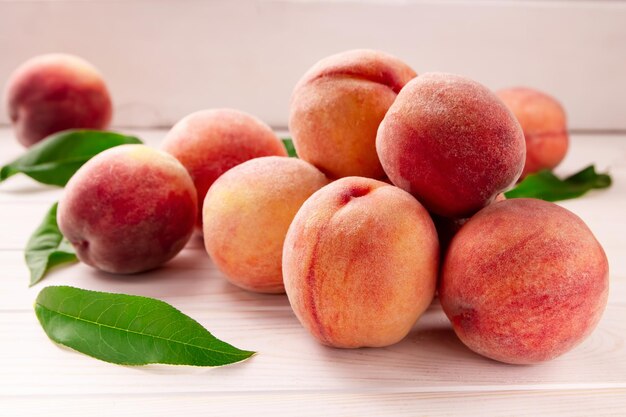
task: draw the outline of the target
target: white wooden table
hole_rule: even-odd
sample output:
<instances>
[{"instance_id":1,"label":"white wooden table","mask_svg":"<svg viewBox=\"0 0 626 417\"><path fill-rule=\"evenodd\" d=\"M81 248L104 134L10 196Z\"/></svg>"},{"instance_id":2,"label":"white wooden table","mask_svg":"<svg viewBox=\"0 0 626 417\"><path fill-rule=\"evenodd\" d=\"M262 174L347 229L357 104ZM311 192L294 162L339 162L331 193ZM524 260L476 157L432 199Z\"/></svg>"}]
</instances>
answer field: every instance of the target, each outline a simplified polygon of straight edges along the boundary
<instances>
[{"instance_id":1,"label":"white wooden table","mask_svg":"<svg viewBox=\"0 0 626 417\"><path fill-rule=\"evenodd\" d=\"M182 253L160 270L136 276L112 276L79 264L57 269L35 287L28 289L28 271L23 260L23 250L28 237L63 190L38 185L26 177L15 176L0 186L0 416L118 416L122 415L221 416L271 415L300 416L340 415L345 416L405 415L584 416L626 416L626 135L574 135L568 156L557 172L572 173L592 162L613 174L614 186L562 204L585 220L607 251L611 268L609 304L596 331L576 349L548 363L532 366L509 366L480 357L465 348L455 336L436 300L403 342L383 349L338 350L321 346L306 333L291 312L287 297L252 294L228 284L211 262L197 237L193 239ZM62 284L89 289L145 295L165 300L196 319L218 337L244 349L254 350L259 353L247 362L221 368L201 368L166 366L124 367L102 362L51 343L40 327L33 310L33 301L44 286ZM23 152L8 129L0 129L0 165ZM134 131L151 145L158 146L164 131Z\"/></svg>"}]
</instances>

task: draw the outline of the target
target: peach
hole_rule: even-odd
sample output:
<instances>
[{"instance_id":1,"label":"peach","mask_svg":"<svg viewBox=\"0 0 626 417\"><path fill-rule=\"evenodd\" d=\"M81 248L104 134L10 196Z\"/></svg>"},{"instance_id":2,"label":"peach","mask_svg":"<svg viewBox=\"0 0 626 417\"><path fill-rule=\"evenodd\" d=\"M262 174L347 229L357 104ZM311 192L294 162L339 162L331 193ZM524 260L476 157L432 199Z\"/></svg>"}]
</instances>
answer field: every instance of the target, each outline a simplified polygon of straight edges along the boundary
<instances>
[{"instance_id":1,"label":"peach","mask_svg":"<svg viewBox=\"0 0 626 417\"><path fill-rule=\"evenodd\" d=\"M415 322L433 300L438 270L439 250L436 232L429 214L417 200L401 189L373 179L357 177L344 177L322 188L308 199L296 215L288 231L283 250L283 274L286 292L295 314L304 327L324 345L346 348L387 346L397 342L406 336Z\"/></svg>"},{"instance_id":2,"label":"peach","mask_svg":"<svg viewBox=\"0 0 626 417\"><path fill-rule=\"evenodd\" d=\"M525 156L525 147L523 133L515 117L491 91L477 82L456 75L439 73L426 73L409 82L400 93L382 122L378 131L376 146L382 165L390 179L395 185L413 194L429 211L444 217L468 217L491 202L495 196L513 185L521 173Z\"/></svg>"},{"instance_id":3,"label":"peach","mask_svg":"<svg viewBox=\"0 0 626 417\"><path fill-rule=\"evenodd\" d=\"M266 156L287 156L286 150L282 142L274 133L270 127L256 117L237 110L229 109L210 109L193 113L180 120L167 134L160 148L174 156L183 164L190 174L196 187L199 206L197 224L198 228L202 228L202 205L208 189L218 177L231 168L241 163L254 158Z\"/></svg>"},{"instance_id":4,"label":"peach","mask_svg":"<svg viewBox=\"0 0 626 417\"><path fill-rule=\"evenodd\" d=\"M47 136L60 131L74 128L105 129L111 120L112 112L111 98L101 75L92 65L78 57L65 54L47 54L30 59L16 69L9 79L5 92L6 107L17 138L25 146L30 147Z\"/></svg>"},{"instance_id":5,"label":"peach","mask_svg":"<svg viewBox=\"0 0 626 417\"><path fill-rule=\"evenodd\" d=\"M142 145L122 145L102 152L84 164L68 182L58 208L57 217L60 230L75 248L79 259L86 264L107 272L127 274L140 272L155 268L172 258L182 249L192 234L197 213L196 193L191 178L183 166L173 156Z\"/></svg>"},{"instance_id":6,"label":"peach","mask_svg":"<svg viewBox=\"0 0 626 417\"><path fill-rule=\"evenodd\" d=\"M328 179L318 170L307 162L293 158L272 156L253 159L243 163L229 170L216 180L207 193L203 208L203 225L205 248L217 266L233 284L251 291L267 293L284 293L284 288L281 268L283 243L289 226L300 207L309 196L328 183Z\"/></svg>"},{"instance_id":7,"label":"peach","mask_svg":"<svg viewBox=\"0 0 626 417\"><path fill-rule=\"evenodd\" d=\"M559 102L554 98L542 92L529 88L518 87L498 91L497 95L509 108L517 118L524 133L527 151L525 165L521 177L545 169L553 169L563 160L568 148L568 136L565 111Z\"/></svg>"},{"instance_id":8,"label":"peach","mask_svg":"<svg viewBox=\"0 0 626 417\"><path fill-rule=\"evenodd\" d=\"M549 360L570 350L590 334L598 322L607 302L608 288L608 262L602 247L582 220L567 210L555 204L536 199L511 199L485 208L469 220L452 240L443 265L439 295L443 309L452 323L454 330L463 343L477 353L496 360L513 364L529 364Z\"/></svg>"},{"instance_id":9,"label":"peach","mask_svg":"<svg viewBox=\"0 0 626 417\"><path fill-rule=\"evenodd\" d=\"M375 141L378 126L399 92L408 81L417 75L413 70L397 58L381 52L370 50L352 50L324 58L309 70L296 85L291 98L289 123L294 145L299 157L311 163L332 178L336 178L355 175L383 179L385 174L376 154Z\"/></svg>"}]
</instances>

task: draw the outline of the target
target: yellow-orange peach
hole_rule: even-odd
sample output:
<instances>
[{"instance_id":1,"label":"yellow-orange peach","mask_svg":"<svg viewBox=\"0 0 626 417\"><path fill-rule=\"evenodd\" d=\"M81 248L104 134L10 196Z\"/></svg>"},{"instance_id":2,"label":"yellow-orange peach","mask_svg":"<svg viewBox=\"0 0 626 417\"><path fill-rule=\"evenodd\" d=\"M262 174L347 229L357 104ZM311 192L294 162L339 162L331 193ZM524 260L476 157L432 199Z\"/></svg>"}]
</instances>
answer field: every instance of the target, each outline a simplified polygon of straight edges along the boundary
<instances>
[{"instance_id":1,"label":"yellow-orange peach","mask_svg":"<svg viewBox=\"0 0 626 417\"><path fill-rule=\"evenodd\" d=\"M158 267L176 255L184 246L192 234L197 214L196 192L191 179L184 167L172 155L141 145L123 145L103 151L83 165L69 181L59 205L57 215L60 230L75 248L79 259L86 264L107 272L126 274L141 272Z\"/></svg>"},{"instance_id":2,"label":"yellow-orange peach","mask_svg":"<svg viewBox=\"0 0 626 417\"><path fill-rule=\"evenodd\" d=\"M345 348L386 346L397 342L406 336L415 322L431 302L435 290L438 268L439 250L436 232L429 214L417 200L401 189L376 180L358 177L346 177L327 185L311 196L297 213L288 231L283 251L283 273L286 292L296 316L307 330L322 343L331 346Z\"/></svg>"},{"instance_id":3,"label":"yellow-orange peach","mask_svg":"<svg viewBox=\"0 0 626 417\"><path fill-rule=\"evenodd\" d=\"M395 185L411 193L431 212L444 217L468 217L493 201L496 195L514 184L521 174L525 156L524 136L517 120L497 96L479 83L457 75L438 73L428 73L415 78L404 87L387 113L379 129L376 142L377 151L386 173Z\"/></svg>"},{"instance_id":4,"label":"yellow-orange peach","mask_svg":"<svg viewBox=\"0 0 626 417\"><path fill-rule=\"evenodd\" d=\"M101 75L92 65L78 57L65 54L47 54L30 59L17 68L11 76L6 86L5 97L6 106L18 140L25 146L29 147L49 135L63 130L75 128L103 129L108 126L112 113L112 106L109 93Z\"/></svg>"},{"instance_id":5,"label":"yellow-orange peach","mask_svg":"<svg viewBox=\"0 0 626 417\"><path fill-rule=\"evenodd\" d=\"M193 179L197 192L199 206L197 224L200 229L202 225L202 204L208 189L218 177L231 168L243 162L254 158L266 156L288 156L283 144L269 126L257 118L241 111L230 109L210 109L193 113L180 120L167 134L162 144L162 149L176 157L185 167Z\"/></svg>"},{"instance_id":6,"label":"yellow-orange peach","mask_svg":"<svg viewBox=\"0 0 626 417\"><path fill-rule=\"evenodd\" d=\"M525 164L522 176L545 169L554 169L564 158L568 148L568 135L565 111L559 102L554 98L542 92L530 88L518 87L498 91L497 94L500 98L510 109L518 120L524 133L527 151Z\"/></svg>"},{"instance_id":7,"label":"yellow-orange peach","mask_svg":"<svg viewBox=\"0 0 626 417\"><path fill-rule=\"evenodd\" d=\"M511 199L487 207L471 218L452 239L443 264L439 295L442 306L462 342L475 352L499 361L515 364L528 364L549 360L569 351L591 333L598 322L606 305L608 292L608 264L604 251L589 229L580 218L556 204L534 199Z\"/></svg>"},{"instance_id":8,"label":"yellow-orange peach","mask_svg":"<svg viewBox=\"0 0 626 417\"><path fill-rule=\"evenodd\" d=\"M299 157L313 164L332 178L355 175L383 179L385 175L377 156L375 146L376 131L383 117L404 85L417 74L397 57L373 50L352 50L324 58L309 70L296 85L291 99L289 125L294 145Z\"/></svg>"},{"instance_id":9,"label":"yellow-orange peach","mask_svg":"<svg viewBox=\"0 0 626 417\"><path fill-rule=\"evenodd\" d=\"M243 163L229 170L217 179L207 193L203 208L203 226L205 247L214 262L232 283L248 290L267 293L284 293L284 288L281 268L283 243L289 226L295 215L306 199L317 190L328 183L327 177L312 165L299 159L273 156L257 158Z\"/></svg>"}]
</instances>

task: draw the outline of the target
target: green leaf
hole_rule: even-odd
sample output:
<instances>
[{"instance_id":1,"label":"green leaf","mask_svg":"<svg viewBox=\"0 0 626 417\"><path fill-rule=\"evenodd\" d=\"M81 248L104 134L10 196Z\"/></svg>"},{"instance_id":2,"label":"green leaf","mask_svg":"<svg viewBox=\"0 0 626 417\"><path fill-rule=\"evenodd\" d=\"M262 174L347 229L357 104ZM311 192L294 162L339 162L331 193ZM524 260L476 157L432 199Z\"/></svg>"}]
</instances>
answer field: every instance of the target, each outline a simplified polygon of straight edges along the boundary
<instances>
[{"instance_id":1,"label":"green leaf","mask_svg":"<svg viewBox=\"0 0 626 417\"><path fill-rule=\"evenodd\" d=\"M69 241L63 237L58 227L56 217L58 203L54 203L42 222L31 236L26 246L25 255L26 263L31 273L30 280L30 286L34 285L43 278L50 268L64 263L77 262L77 257L73 248Z\"/></svg>"},{"instance_id":2,"label":"green leaf","mask_svg":"<svg viewBox=\"0 0 626 417\"><path fill-rule=\"evenodd\" d=\"M132 144L143 143L138 138L107 131L85 130L67 130L50 136L32 147L23 155L0 169L0 182L18 173L22 173L29 176L39 182L51 185L64 186L70 178L84 163L97 154L109 148L124 144Z\"/></svg>"},{"instance_id":3,"label":"green leaf","mask_svg":"<svg viewBox=\"0 0 626 417\"><path fill-rule=\"evenodd\" d=\"M155 363L202 366L219 366L244 360L252 356L254 352L240 350L216 338L196 321L163 301L139 296L90 291L66 286L45 287L38 295L35 305L35 312L45 332L53 341L104 361L125 365L141 365Z\"/></svg>"},{"instance_id":4,"label":"green leaf","mask_svg":"<svg viewBox=\"0 0 626 417\"><path fill-rule=\"evenodd\" d=\"M504 194L508 198L519 198L526 197L542 199L548 201L557 201L576 198L581 196L591 189L601 189L610 187L612 181L610 176L605 173L596 173L594 165L590 165L579 172L564 179L560 179L547 169L534 174L529 175L514 188Z\"/></svg>"},{"instance_id":5,"label":"green leaf","mask_svg":"<svg viewBox=\"0 0 626 417\"><path fill-rule=\"evenodd\" d=\"M287 151L289 157L293 157L297 158L298 156L295 149L292 138L283 138L282 141Z\"/></svg>"}]
</instances>

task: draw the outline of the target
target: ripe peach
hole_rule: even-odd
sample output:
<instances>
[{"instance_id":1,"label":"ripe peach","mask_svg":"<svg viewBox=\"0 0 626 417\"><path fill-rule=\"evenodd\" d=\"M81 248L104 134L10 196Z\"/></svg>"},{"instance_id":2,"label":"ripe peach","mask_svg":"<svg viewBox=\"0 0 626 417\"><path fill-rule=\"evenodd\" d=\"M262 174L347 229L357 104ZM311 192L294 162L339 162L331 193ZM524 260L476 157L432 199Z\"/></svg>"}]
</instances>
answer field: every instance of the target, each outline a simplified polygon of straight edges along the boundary
<instances>
[{"instance_id":1,"label":"ripe peach","mask_svg":"<svg viewBox=\"0 0 626 417\"><path fill-rule=\"evenodd\" d=\"M332 178L355 175L383 179L385 175L376 153L375 144L376 132L383 117L404 85L417 74L398 58L377 51L367 50L351 50L322 59L310 69L296 85L291 99L289 125L294 145L299 157L313 164Z\"/></svg>"},{"instance_id":2,"label":"ripe peach","mask_svg":"<svg viewBox=\"0 0 626 417\"><path fill-rule=\"evenodd\" d=\"M309 196L328 183L327 178L313 166L299 159L275 156L258 158L243 163L228 171L215 181L206 196L203 209L204 242L207 251L215 263L231 282L247 290L269 293L284 293L284 288L281 268L283 243L289 226L300 207Z\"/></svg>"},{"instance_id":3,"label":"ripe peach","mask_svg":"<svg viewBox=\"0 0 626 417\"><path fill-rule=\"evenodd\" d=\"M511 199L485 208L469 220L453 238L444 261L439 294L442 306L462 342L475 352L499 361L515 364L529 364L552 359L570 350L588 336L597 324L606 305L608 292L608 263L604 251L584 222L571 212L552 203L533 199Z\"/></svg>"},{"instance_id":4,"label":"ripe peach","mask_svg":"<svg viewBox=\"0 0 626 417\"><path fill-rule=\"evenodd\" d=\"M51 134L67 129L78 128L105 129L111 120L112 106L109 93L100 73L90 64L79 57L63 54L47 54L30 59L17 68L11 76L6 86L5 97L6 106L18 140L25 146L29 147Z\"/></svg>"},{"instance_id":5,"label":"ripe peach","mask_svg":"<svg viewBox=\"0 0 626 417\"><path fill-rule=\"evenodd\" d=\"M377 151L386 173L394 184L414 195L429 211L444 217L468 217L491 202L495 196L515 183L522 171L525 155L524 137L518 122L508 109L489 89L474 81L456 75L437 73L428 73L418 77L407 84L389 110L380 126L376 142Z\"/></svg>"},{"instance_id":6,"label":"ripe peach","mask_svg":"<svg viewBox=\"0 0 626 417\"><path fill-rule=\"evenodd\" d=\"M101 270L114 273L127 274L145 271L161 265L176 255L184 246L192 234L197 213L196 193L191 178L183 166L173 156L142 145L123 145L103 151L83 165L69 181L58 207L57 218L61 232L73 245L81 261Z\"/></svg>"},{"instance_id":7,"label":"ripe peach","mask_svg":"<svg viewBox=\"0 0 626 417\"><path fill-rule=\"evenodd\" d=\"M545 169L553 169L563 160L568 148L568 136L565 111L561 105L555 98L534 89L520 87L501 90L496 93L509 108L517 118L524 133L527 151L525 164L522 176Z\"/></svg>"},{"instance_id":8,"label":"ripe peach","mask_svg":"<svg viewBox=\"0 0 626 417\"><path fill-rule=\"evenodd\" d=\"M409 194L398 188L376 180L358 177L345 177L325 186L310 197L296 215L288 231L283 251L283 274L286 291L293 310L304 327L322 343L330 346L346 348L387 346L404 338L418 318L431 302L435 291L438 268L439 250L436 232L430 216L420 203Z\"/></svg>"},{"instance_id":9,"label":"ripe peach","mask_svg":"<svg viewBox=\"0 0 626 417\"><path fill-rule=\"evenodd\" d=\"M213 109L195 112L180 120L167 134L162 144L162 149L176 157L190 173L197 191L199 208L198 213L197 225L200 229L202 225L202 205L208 189L218 177L231 168L243 162L254 158L266 156L287 156L286 150L282 142L274 133L270 127L256 117L237 110L229 109Z\"/></svg>"}]
</instances>

